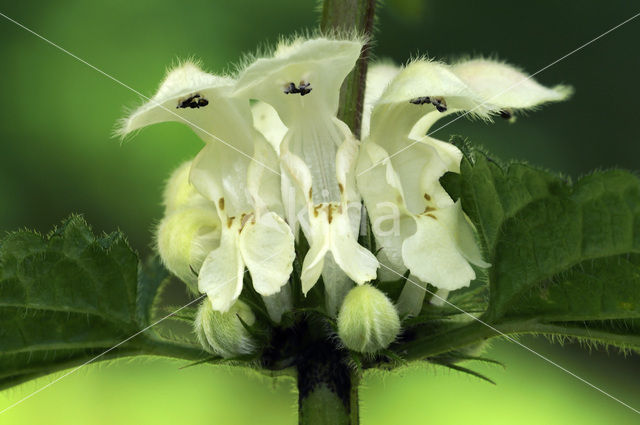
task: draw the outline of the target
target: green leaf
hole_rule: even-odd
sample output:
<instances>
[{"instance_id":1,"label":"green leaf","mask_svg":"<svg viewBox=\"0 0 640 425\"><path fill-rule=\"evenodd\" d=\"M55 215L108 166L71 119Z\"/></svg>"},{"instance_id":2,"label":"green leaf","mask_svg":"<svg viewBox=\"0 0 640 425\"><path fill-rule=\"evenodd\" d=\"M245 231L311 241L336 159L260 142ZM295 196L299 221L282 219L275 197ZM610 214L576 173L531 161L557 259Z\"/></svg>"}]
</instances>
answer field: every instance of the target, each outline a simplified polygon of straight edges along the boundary
<instances>
[{"instance_id":1,"label":"green leaf","mask_svg":"<svg viewBox=\"0 0 640 425\"><path fill-rule=\"evenodd\" d=\"M96 239L82 218L74 215L47 237L27 231L11 233L0 243L0 387L5 387L80 359L89 358L111 347L137 331L136 309L137 258L122 235L117 233Z\"/></svg>"},{"instance_id":2,"label":"green leaf","mask_svg":"<svg viewBox=\"0 0 640 425\"><path fill-rule=\"evenodd\" d=\"M490 290L489 317L496 318L510 315L540 317L548 313L550 317L574 320L639 317L638 294L640 288L637 258L627 256L640 252L640 181L630 173L618 170L595 173L582 179L572 186L561 178L550 173L520 164L513 164L504 169L489 161L484 155L476 154L474 163L464 159L458 187L464 209L477 226L488 259L492 266L489 272Z\"/></svg>"},{"instance_id":3,"label":"green leaf","mask_svg":"<svg viewBox=\"0 0 640 425\"><path fill-rule=\"evenodd\" d=\"M629 320L623 319L621 320L603 320L564 322L542 323L534 323L522 326L520 333L524 333L543 334L553 341L562 343L566 340L577 341L588 347L599 346L613 346L618 348L625 352L631 350L640 352L640 320L636 319Z\"/></svg>"},{"instance_id":4,"label":"green leaf","mask_svg":"<svg viewBox=\"0 0 640 425\"><path fill-rule=\"evenodd\" d=\"M514 303L518 308L509 315L513 317L537 317L546 321L563 321L570 320L579 321L597 319L601 320L635 318L640 317L640 255L606 257L586 262L572 268L568 271L533 287L531 291L517 298Z\"/></svg>"},{"instance_id":5,"label":"green leaf","mask_svg":"<svg viewBox=\"0 0 640 425\"><path fill-rule=\"evenodd\" d=\"M161 287L167 284L171 277L169 273L162 264L158 256L151 256L144 264L139 267L138 275L137 296L137 316L139 324L143 326L147 326L151 323L153 306Z\"/></svg>"},{"instance_id":6,"label":"green leaf","mask_svg":"<svg viewBox=\"0 0 640 425\"><path fill-rule=\"evenodd\" d=\"M141 334L130 340L132 336L140 333L149 318L148 308L158 283L154 279L159 279L167 273L155 267L150 271L138 271L138 258L131 249L122 234L118 232L96 238L80 216L73 216L46 237L27 231L12 232L0 241L0 388L5 388L42 375L89 361L141 354L153 354L195 359L203 357L201 350L160 340L149 334Z\"/></svg>"}]
</instances>

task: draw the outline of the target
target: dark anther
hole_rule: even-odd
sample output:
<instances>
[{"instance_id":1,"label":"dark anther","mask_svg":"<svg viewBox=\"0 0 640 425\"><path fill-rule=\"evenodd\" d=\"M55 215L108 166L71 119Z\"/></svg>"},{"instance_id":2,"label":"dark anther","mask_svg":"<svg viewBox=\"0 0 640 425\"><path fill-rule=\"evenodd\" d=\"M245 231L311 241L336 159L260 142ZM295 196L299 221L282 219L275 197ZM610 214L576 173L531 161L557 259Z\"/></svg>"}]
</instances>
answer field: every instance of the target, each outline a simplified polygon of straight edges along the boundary
<instances>
[{"instance_id":1,"label":"dark anther","mask_svg":"<svg viewBox=\"0 0 640 425\"><path fill-rule=\"evenodd\" d=\"M183 108L181 109L189 108L193 109L207 106L210 102L199 94L195 94L190 96L186 99L179 102L177 108Z\"/></svg>"},{"instance_id":2,"label":"dark anther","mask_svg":"<svg viewBox=\"0 0 640 425\"><path fill-rule=\"evenodd\" d=\"M436 97L422 96L424 97L419 97L408 100L412 104L418 105L431 104L440 112L444 112L448 109L445 101L443 97Z\"/></svg>"},{"instance_id":3,"label":"dark anther","mask_svg":"<svg viewBox=\"0 0 640 425\"><path fill-rule=\"evenodd\" d=\"M430 97L426 96L427 97L419 97L409 100L410 103L418 105L428 104L431 103Z\"/></svg>"},{"instance_id":4,"label":"dark anther","mask_svg":"<svg viewBox=\"0 0 640 425\"><path fill-rule=\"evenodd\" d=\"M311 86L310 88L310 83L302 81L300 81L299 86L299 91L301 96L303 96L311 92L312 90Z\"/></svg>"},{"instance_id":5,"label":"dark anther","mask_svg":"<svg viewBox=\"0 0 640 425\"><path fill-rule=\"evenodd\" d=\"M291 82L287 84L287 85L283 91L286 94L299 94L302 96L304 96L312 91L311 84L307 82L301 81L300 80L299 87L296 87L295 83Z\"/></svg>"},{"instance_id":6,"label":"dark anther","mask_svg":"<svg viewBox=\"0 0 640 425\"><path fill-rule=\"evenodd\" d=\"M447 105L445 99L442 97L431 97L431 102L438 111L442 113L446 111L447 109Z\"/></svg>"},{"instance_id":7,"label":"dark anther","mask_svg":"<svg viewBox=\"0 0 640 425\"><path fill-rule=\"evenodd\" d=\"M287 94L294 94L299 92L296 86L293 82L290 82L286 87L284 90L284 93Z\"/></svg>"},{"instance_id":8,"label":"dark anther","mask_svg":"<svg viewBox=\"0 0 640 425\"><path fill-rule=\"evenodd\" d=\"M499 113L501 117L502 118L508 120L512 118L513 116L512 112L508 110L500 110Z\"/></svg>"}]
</instances>

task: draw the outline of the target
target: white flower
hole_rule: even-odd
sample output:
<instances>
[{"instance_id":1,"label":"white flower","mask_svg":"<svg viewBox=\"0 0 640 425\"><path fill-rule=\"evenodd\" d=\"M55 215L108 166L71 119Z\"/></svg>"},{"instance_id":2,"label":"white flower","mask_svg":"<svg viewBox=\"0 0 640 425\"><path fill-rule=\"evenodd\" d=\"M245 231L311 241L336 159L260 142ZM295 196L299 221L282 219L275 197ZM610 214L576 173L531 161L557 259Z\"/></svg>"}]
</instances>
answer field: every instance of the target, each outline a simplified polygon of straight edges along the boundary
<instances>
[{"instance_id":1,"label":"white flower","mask_svg":"<svg viewBox=\"0 0 640 425\"><path fill-rule=\"evenodd\" d=\"M320 38L305 41L297 40L289 44L282 44L272 57L258 59L240 73L235 95L259 100L273 107L287 130L280 142L271 141L279 147L283 176L283 197L288 220L295 232L299 223L311 247L304 260L301 277L303 292L307 293L323 273L331 310L336 311L341 298L347 291L350 279L360 285L375 278L378 264L374 255L358 244L356 239L360 215L360 198L355 188L354 171L358 145L347 126L336 118L341 83L354 65L363 46L360 40L333 40ZM272 110L263 109L257 116L268 122L277 122ZM301 209L304 213L299 221L297 212Z\"/></svg>"},{"instance_id":2,"label":"white flower","mask_svg":"<svg viewBox=\"0 0 640 425\"><path fill-rule=\"evenodd\" d=\"M459 202L454 202L440 184L439 179L446 171L458 172L462 154L454 145L425 136L432 124L445 115L463 111L472 117L489 120L492 114L512 115L515 111L566 98L570 91L565 87L545 88L508 65L484 60L471 60L451 66L432 61L418 60L395 72L389 69L372 74L382 76L372 82L366 103L371 105L370 130L364 139L358 162L358 188L364 200L380 250L379 258L384 267L392 270L395 280L407 270L424 285L429 283L445 291L454 290L468 285L476 276L471 264L487 268L476 242L473 227L461 209ZM406 286L399 300L399 307L402 313L416 314L421 309L424 291L412 284Z\"/></svg>"},{"instance_id":3,"label":"white flower","mask_svg":"<svg viewBox=\"0 0 640 425\"><path fill-rule=\"evenodd\" d=\"M156 242L160 256L166 268L185 282L192 292L198 293L198 287L197 276L193 270L199 270L208 254L219 246L221 229L220 221L213 204L198 193L188 179L192 162L188 161L181 165L172 175L168 181L164 193L165 215L157 227Z\"/></svg>"},{"instance_id":4,"label":"white flower","mask_svg":"<svg viewBox=\"0 0 640 425\"><path fill-rule=\"evenodd\" d=\"M198 289L209 297L213 309L224 312L229 310L241 293L245 267L249 270L255 290L263 296L273 296L288 282L295 254L293 233L281 217L283 210L280 193L280 180L277 154L271 146L252 125L252 118L248 99L232 97L235 81L229 78L207 74L191 63L186 63L170 72L154 97L124 120L121 131L123 135L147 125L164 121L184 121L207 143L194 161L190 171L190 180L201 196L210 201L210 207L216 209L220 224L220 242L218 247L209 252L198 270Z\"/></svg>"}]
</instances>

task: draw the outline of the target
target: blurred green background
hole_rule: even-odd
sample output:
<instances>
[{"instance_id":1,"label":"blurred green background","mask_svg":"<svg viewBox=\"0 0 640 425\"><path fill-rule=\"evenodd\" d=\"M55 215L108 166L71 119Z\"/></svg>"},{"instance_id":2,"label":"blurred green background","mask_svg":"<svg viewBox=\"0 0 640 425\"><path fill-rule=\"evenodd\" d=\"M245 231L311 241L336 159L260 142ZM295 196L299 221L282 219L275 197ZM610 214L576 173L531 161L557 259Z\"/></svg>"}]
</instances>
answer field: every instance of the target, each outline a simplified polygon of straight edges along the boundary
<instances>
[{"instance_id":1,"label":"blurred green background","mask_svg":"<svg viewBox=\"0 0 640 425\"><path fill-rule=\"evenodd\" d=\"M123 230L139 253L149 253L153 225L161 216L160 200L163 182L173 168L196 154L202 144L187 128L175 123L153 126L124 144L110 137L117 119L141 102L138 96L0 16L0 91L2 98L0 105L0 232L27 226L45 232L72 212L83 213L97 231ZM206 68L219 74L257 45L316 25L315 1L138 0L98 2L71 0L12 2L3 0L0 11L148 96L154 93L167 68L179 58L199 57ZM595 168L621 167L640 170L638 135L640 121L639 56L640 17L535 76L543 84L569 83L577 90L571 100L519 118L513 125L501 121L491 125L459 120L435 134L441 139L461 133L503 159L521 159L576 177ZM273 382L247 374L207 366L178 370L179 362L158 360L136 361L89 366L3 414L1 424L214 424L296 424L296 395L291 381ZM628 424L640 422L636 414L512 343L496 342L487 355L505 362L508 369L476 366L497 381L497 387L436 367L365 379L361 396L363 424ZM412 55L424 54L445 60L468 54L502 58L533 73L640 11L636 2L613 0L607 2L557 1L518 2L498 0L490 2L388 0L379 20L375 54L401 63ZM553 346L541 338L525 338L523 342L638 409L640 405L640 356L584 350L575 345ZM50 376L0 394L0 410L54 379Z\"/></svg>"}]
</instances>

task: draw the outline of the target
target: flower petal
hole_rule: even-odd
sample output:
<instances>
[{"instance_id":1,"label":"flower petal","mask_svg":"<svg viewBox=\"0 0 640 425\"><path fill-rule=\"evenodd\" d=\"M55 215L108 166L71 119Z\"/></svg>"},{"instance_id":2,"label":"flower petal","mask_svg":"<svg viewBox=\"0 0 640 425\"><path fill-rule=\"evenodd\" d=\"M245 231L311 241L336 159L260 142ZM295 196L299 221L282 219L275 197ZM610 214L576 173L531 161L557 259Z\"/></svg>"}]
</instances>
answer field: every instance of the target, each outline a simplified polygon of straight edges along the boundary
<instances>
[{"instance_id":1,"label":"flower petal","mask_svg":"<svg viewBox=\"0 0 640 425\"><path fill-rule=\"evenodd\" d=\"M352 234L348 215L341 212L333 214L332 220L330 218L331 245L330 249L333 255L334 260L347 276L360 285L370 281L376 278L376 271L379 265L375 256L368 250L359 244Z\"/></svg>"},{"instance_id":2,"label":"flower petal","mask_svg":"<svg viewBox=\"0 0 640 425\"><path fill-rule=\"evenodd\" d=\"M270 212L255 220L249 220L240 233L239 244L243 259L251 275L255 291L264 296L272 295L280 291L281 287L287 283L292 270L292 265L295 257L294 238L289 226L276 213Z\"/></svg>"},{"instance_id":3,"label":"flower petal","mask_svg":"<svg viewBox=\"0 0 640 425\"><path fill-rule=\"evenodd\" d=\"M322 38L303 41L299 39L287 44L281 44L272 58L259 58L242 71L238 79L236 95L258 99L271 104L278 112L280 118L287 127L291 128L300 114L315 116L327 114L333 117L337 111L340 87L344 79L353 67L360 54L363 44L362 40L334 40ZM298 86L299 82L310 84L311 91L301 96L294 92L285 95L285 91L291 83Z\"/></svg>"},{"instance_id":4,"label":"flower petal","mask_svg":"<svg viewBox=\"0 0 640 425\"><path fill-rule=\"evenodd\" d=\"M280 215L284 214L281 192L281 178L280 174L276 174L272 170L280 168L278 156L272 146L261 137L257 137L254 141L254 153L248 167L246 188L253 202L256 214L260 216L266 211L273 211Z\"/></svg>"},{"instance_id":5,"label":"flower petal","mask_svg":"<svg viewBox=\"0 0 640 425\"><path fill-rule=\"evenodd\" d=\"M207 144L194 159L190 175L190 180L199 193L213 202L224 211L224 215L228 217L236 216L253 211L252 199L247 188L248 167L251 161L240 158L223 145Z\"/></svg>"},{"instance_id":6,"label":"flower petal","mask_svg":"<svg viewBox=\"0 0 640 425\"><path fill-rule=\"evenodd\" d=\"M358 160L357 171L357 177L358 189L362 195L376 240L381 249L377 256L380 262L399 274L403 274L406 269L401 254L403 240L415 232L415 224L413 219L408 217L401 184L386 151L381 147L368 139L363 143ZM395 275L389 274L387 269L383 267L380 272L385 278L396 279ZM373 168L373 164L379 164Z\"/></svg>"},{"instance_id":7,"label":"flower petal","mask_svg":"<svg viewBox=\"0 0 640 425\"><path fill-rule=\"evenodd\" d=\"M193 292L197 294L197 277L196 273L201 267L207 255L219 245L220 237L220 221L213 205L209 206L186 207L175 210L165 216L158 226L156 240L160 256L167 269L180 278Z\"/></svg>"},{"instance_id":8,"label":"flower petal","mask_svg":"<svg viewBox=\"0 0 640 425\"><path fill-rule=\"evenodd\" d=\"M283 172L281 176L282 191L282 197L284 205L286 219L295 235L298 233L298 215L299 211L309 207L312 202L312 178L310 170L300 157L287 151L281 152L281 162ZM305 229L306 234L308 235L308 229Z\"/></svg>"},{"instance_id":9,"label":"flower petal","mask_svg":"<svg viewBox=\"0 0 640 425\"><path fill-rule=\"evenodd\" d=\"M462 210L460 199L451 207L440 211L437 215L444 225L449 228L452 236L455 240L460 253L471 263L479 267L487 268L491 265L484 261L478 244L474 232L473 226L468 218Z\"/></svg>"},{"instance_id":10,"label":"flower petal","mask_svg":"<svg viewBox=\"0 0 640 425\"><path fill-rule=\"evenodd\" d=\"M280 145L287 131L287 127L283 124L274 108L267 103L258 101L252 106L251 110L253 118L253 123L257 130L261 132L266 139L273 147L278 154L279 152Z\"/></svg>"},{"instance_id":11,"label":"flower petal","mask_svg":"<svg viewBox=\"0 0 640 425\"><path fill-rule=\"evenodd\" d=\"M156 94L122 121L118 132L123 136L133 131L152 124L169 121L183 122L189 125L205 140L213 139L207 133L215 133L214 129L226 123L218 117L221 111L226 118L229 114L227 102L219 99L228 98L233 86L233 80L225 77L220 77L204 72L194 63L186 62L168 73Z\"/></svg>"},{"instance_id":12,"label":"flower petal","mask_svg":"<svg viewBox=\"0 0 640 425\"><path fill-rule=\"evenodd\" d=\"M339 202L341 198L336 175L336 156L338 147L342 145L345 136L343 130L331 116L318 116L313 119L291 128L287 133L281 146L281 155L289 152L299 157L311 173L313 190L312 197L314 203Z\"/></svg>"},{"instance_id":13,"label":"flower petal","mask_svg":"<svg viewBox=\"0 0 640 425\"><path fill-rule=\"evenodd\" d=\"M409 64L394 78L380 97L372 112L371 125L371 136L375 138L376 142L387 148L384 140L397 138L402 135L408 136L412 128L423 116L432 113L439 118L441 114L434 105L434 99L441 99L445 102L440 105L442 111L449 113L457 111L470 111L472 116L483 117L488 117L488 109L482 105L482 99L476 94L444 64L432 61L419 60ZM427 97L430 101L421 103L420 99Z\"/></svg>"},{"instance_id":14,"label":"flower petal","mask_svg":"<svg viewBox=\"0 0 640 425\"><path fill-rule=\"evenodd\" d=\"M198 285L199 292L207 294L214 310L224 312L229 310L241 293L245 266L238 246L239 232L241 224L238 220L234 220L228 226L223 224L220 246L207 256L199 272Z\"/></svg>"},{"instance_id":15,"label":"flower petal","mask_svg":"<svg viewBox=\"0 0 640 425\"><path fill-rule=\"evenodd\" d=\"M312 233L310 240L310 246L302 264L301 281L302 290L305 295L315 285L323 270L325 257L330 248L329 225L326 219L326 215L324 215L324 220L311 219L310 230Z\"/></svg>"},{"instance_id":16,"label":"flower petal","mask_svg":"<svg viewBox=\"0 0 640 425\"><path fill-rule=\"evenodd\" d=\"M412 236L404 241L402 252L405 263L412 273L421 280L437 287L452 290L458 289L469 285L471 280L475 279L475 273L464 257L459 251L452 230L442 222L443 220L438 218L443 212L436 211L427 215L421 215L416 217L417 232Z\"/></svg>"},{"instance_id":17,"label":"flower petal","mask_svg":"<svg viewBox=\"0 0 640 425\"><path fill-rule=\"evenodd\" d=\"M310 248L303 262L301 278L303 291L305 294L313 287L323 271L326 256L328 252L332 253L334 261L349 278L358 284L362 284L375 278L378 262L374 255L365 248L358 244L353 234L348 216L340 206L333 204L323 204L315 207L310 217L309 229L311 233L310 241Z\"/></svg>"},{"instance_id":18,"label":"flower petal","mask_svg":"<svg viewBox=\"0 0 640 425\"><path fill-rule=\"evenodd\" d=\"M444 164L446 171L458 173L460 172L460 165L463 155L461 151L455 146L453 144L429 137L424 137L418 141L432 147L437 153L440 159Z\"/></svg>"},{"instance_id":19,"label":"flower petal","mask_svg":"<svg viewBox=\"0 0 640 425\"><path fill-rule=\"evenodd\" d=\"M494 111L502 109L531 109L544 103L564 100L571 95L572 91L570 87L561 85L549 88L543 86L518 69L505 63L484 59L473 59L458 63L452 66L452 71L474 91L479 94Z\"/></svg>"},{"instance_id":20,"label":"flower petal","mask_svg":"<svg viewBox=\"0 0 640 425\"><path fill-rule=\"evenodd\" d=\"M401 68L391 63L383 62L368 66L364 99L364 105L362 119L362 132L363 138L369 134L371 114L374 106L392 79L400 72Z\"/></svg>"},{"instance_id":21,"label":"flower petal","mask_svg":"<svg viewBox=\"0 0 640 425\"><path fill-rule=\"evenodd\" d=\"M354 237L357 238L360 229L361 215L361 198L356 186L356 167L360 143L352 134L347 125L340 121L335 119L336 124L342 129L344 136L344 142L340 146L336 154L336 175L341 198L341 204L346 207L347 212Z\"/></svg>"}]
</instances>

